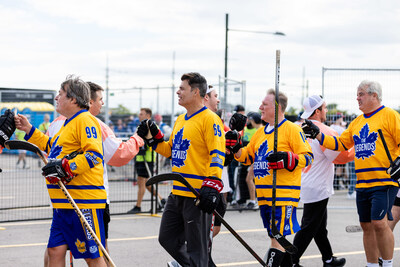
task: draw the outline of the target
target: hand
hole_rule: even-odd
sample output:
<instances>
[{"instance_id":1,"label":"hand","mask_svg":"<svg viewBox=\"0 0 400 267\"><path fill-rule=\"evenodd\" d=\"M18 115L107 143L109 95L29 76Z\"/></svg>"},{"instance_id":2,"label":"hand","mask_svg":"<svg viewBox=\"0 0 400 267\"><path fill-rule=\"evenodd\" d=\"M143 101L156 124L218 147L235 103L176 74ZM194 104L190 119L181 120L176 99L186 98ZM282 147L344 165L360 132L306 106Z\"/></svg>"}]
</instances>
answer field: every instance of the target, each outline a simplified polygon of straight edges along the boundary
<instances>
[{"instance_id":1,"label":"hand","mask_svg":"<svg viewBox=\"0 0 400 267\"><path fill-rule=\"evenodd\" d=\"M301 126L304 132L306 137L308 138L315 139L320 132L319 128L311 121L306 119L302 126Z\"/></svg>"},{"instance_id":2,"label":"hand","mask_svg":"<svg viewBox=\"0 0 400 267\"><path fill-rule=\"evenodd\" d=\"M269 169L282 169L284 168L292 172L296 167L298 164L298 159L299 159L298 155L292 152L275 152L277 153L272 153L267 156L266 161L267 159L267 164Z\"/></svg>"},{"instance_id":3,"label":"hand","mask_svg":"<svg viewBox=\"0 0 400 267\"><path fill-rule=\"evenodd\" d=\"M145 141L147 145L151 147L154 145L164 141L164 135L154 122L151 120L143 120L140 124L137 129L137 134Z\"/></svg>"},{"instance_id":4,"label":"hand","mask_svg":"<svg viewBox=\"0 0 400 267\"><path fill-rule=\"evenodd\" d=\"M226 132L225 136L226 142L226 147L231 153L236 154L243 146L240 134L235 130L231 131Z\"/></svg>"},{"instance_id":5,"label":"hand","mask_svg":"<svg viewBox=\"0 0 400 267\"><path fill-rule=\"evenodd\" d=\"M236 114L233 114L229 122L229 127L231 130L235 130L239 132L244 129L245 124L246 125L247 118L245 115L238 113L234 113Z\"/></svg>"},{"instance_id":6,"label":"hand","mask_svg":"<svg viewBox=\"0 0 400 267\"><path fill-rule=\"evenodd\" d=\"M3 148L4 147L4 143L10 139L14 132L16 128L15 123L14 116L13 112L9 109L7 109L4 114L0 116L0 144Z\"/></svg>"},{"instance_id":7,"label":"hand","mask_svg":"<svg viewBox=\"0 0 400 267\"><path fill-rule=\"evenodd\" d=\"M222 180L215 177L209 177L203 180L202 186L199 191L200 195L199 199L200 199L198 206L201 210L210 214L212 213L218 204L218 203L220 199L220 193L223 188Z\"/></svg>"},{"instance_id":8,"label":"hand","mask_svg":"<svg viewBox=\"0 0 400 267\"><path fill-rule=\"evenodd\" d=\"M391 165L387 170L387 173L391 175L391 177L393 180L398 181L400 177L400 156L396 158Z\"/></svg>"},{"instance_id":9,"label":"hand","mask_svg":"<svg viewBox=\"0 0 400 267\"><path fill-rule=\"evenodd\" d=\"M63 159L58 159L49 161L47 165L45 165L42 169L42 175L52 184L56 184L59 182L57 181L61 181L65 184L68 184L76 175L73 174L71 170L67 159L65 158L61 158Z\"/></svg>"}]
</instances>

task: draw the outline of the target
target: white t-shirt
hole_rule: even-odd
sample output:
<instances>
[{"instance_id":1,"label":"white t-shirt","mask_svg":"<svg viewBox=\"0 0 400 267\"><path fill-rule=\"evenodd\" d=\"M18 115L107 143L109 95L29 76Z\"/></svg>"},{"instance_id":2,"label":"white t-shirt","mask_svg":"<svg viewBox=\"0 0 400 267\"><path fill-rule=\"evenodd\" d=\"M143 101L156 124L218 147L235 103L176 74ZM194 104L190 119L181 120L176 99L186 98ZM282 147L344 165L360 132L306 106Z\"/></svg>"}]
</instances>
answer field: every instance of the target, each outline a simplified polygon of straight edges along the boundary
<instances>
[{"instance_id":1,"label":"white t-shirt","mask_svg":"<svg viewBox=\"0 0 400 267\"><path fill-rule=\"evenodd\" d=\"M314 160L311 165L302 169L302 176L300 196L300 200L304 203L313 203L330 197L334 192L333 188L334 170L334 163L339 164L343 164L354 159L354 149L342 152L326 149L320 145L318 140L314 139L307 139L312 149ZM313 120L312 121L315 125L319 127L320 131L326 135L334 136L338 136L337 132L331 128L320 122Z\"/></svg>"}]
</instances>

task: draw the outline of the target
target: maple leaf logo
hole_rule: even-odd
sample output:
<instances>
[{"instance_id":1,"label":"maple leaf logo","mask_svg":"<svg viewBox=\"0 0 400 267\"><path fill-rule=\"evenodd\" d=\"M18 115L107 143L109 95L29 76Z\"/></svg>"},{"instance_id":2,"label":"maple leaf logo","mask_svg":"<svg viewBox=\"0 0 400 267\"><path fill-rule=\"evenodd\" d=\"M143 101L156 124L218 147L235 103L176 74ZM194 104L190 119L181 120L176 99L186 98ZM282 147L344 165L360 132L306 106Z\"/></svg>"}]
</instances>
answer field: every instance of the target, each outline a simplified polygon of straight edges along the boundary
<instances>
[{"instance_id":1,"label":"maple leaf logo","mask_svg":"<svg viewBox=\"0 0 400 267\"><path fill-rule=\"evenodd\" d=\"M86 252L86 245L84 241L81 242L78 238L77 241L76 240L75 245L78 251L83 254L84 253Z\"/></svg>"},{"instance_id":2,"label":"maple leaf logo","mask_svg":"<svg viewBox=\"0 0 400 267\"><path fill-rule=\"evenodd\" d=\"M273 151L268 152L268 142L266 139L260 146L258 150L255 155L254 168L254 173L255 177L259 179L266 176L270 174L267 166L267 162L266 157Z\"/></svg>"},{"instance_id":3,"label":"maple leaf logo","mask_svg":"<svg viewBox=\"0 0 400 267\"><path fill-rule=\"evenodd\" d=\"M186 159L187 155L187 151L190 145L190 140L184 139L183 138L183 129L185 128L183 128L177 132L174 138L173 142L172 151L172 156L171 154L172 160L172 166L180 167L184 166L184 162Z\"/></svg>"},{"instance_id":4,"label":"maple leaf logo","mask_svg":"<svg viewBox=\"0 0 400 267\"><path fill-rule=\"evenodd\" d=\"M362 127L359 133L360 134L359 136L355 135L353 136L355 151L355 157L359 159L361 158L364 160L365 158L369 158L370 156L375 155L374 152L376 148L376 144L378 133L374 132L369 133L369 125L367 124Z\"/></svg>"},{"instance_id":5,"label":"maple leaf logo","mask_svg":"<svg viewBox=\"0 0 400 267\"><path fill-rule=\"evenodd\" d=\"M56 159L60 154L62 150L62 147L57 145L57 143L59 136L58 136L53 143L49 154L48 159Z\"/></svg>"}]
</instances>

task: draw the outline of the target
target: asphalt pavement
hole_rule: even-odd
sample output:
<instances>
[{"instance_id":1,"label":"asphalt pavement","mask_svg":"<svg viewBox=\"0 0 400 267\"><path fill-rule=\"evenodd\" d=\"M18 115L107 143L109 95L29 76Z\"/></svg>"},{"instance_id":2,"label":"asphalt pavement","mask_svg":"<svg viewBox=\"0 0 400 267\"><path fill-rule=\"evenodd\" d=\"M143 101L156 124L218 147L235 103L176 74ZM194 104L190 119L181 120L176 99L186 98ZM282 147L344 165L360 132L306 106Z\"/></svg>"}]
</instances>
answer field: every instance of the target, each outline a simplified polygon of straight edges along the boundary
<instances>
[{"instance_id":1,"label":"asphalt pavement","mask_svg":"<svg viewBox=\"0 0 400 267\"><path fill-rule=\"evenodd\" d=\"M141 215L119 215L112 216L109 234L109 248L111 257L117 266L166 266L167 262L173 260L159 244L157 239L160 221L160 216L152 216L148 214ZM0 266L43 266L43 255L49 234L51 220L39 220L35 221L4 223L0 223ZM328 221L329 236L335 255L339 257L345 257L347 261L346 266L358 267L366 265L361 233L346 233L345 229L347 225L358 225L358 219L355 207L355 201L346 199L345 193L332 196L329 207L337 207L336 203L348 202L345 208L329 208ZM225 216L226 221L230 224L258 255L262 258L268 249L270 243L259 215L259 211L228 211ZM226 228L222 227L221 233L214 239L213 252L213 258L217 266L260 266L256 260L236 239ZM313 241L301 260L301 264L307 267L322 266L321 256ZM395 247L394 266L400 266L400 235L399 230L395 228ZM83 260L74 260L74 266L87 266ZM297 215L300 221L302 210L300 208ZM293 236L287 238L292 241Z\"/></svg>"}]
</instances>

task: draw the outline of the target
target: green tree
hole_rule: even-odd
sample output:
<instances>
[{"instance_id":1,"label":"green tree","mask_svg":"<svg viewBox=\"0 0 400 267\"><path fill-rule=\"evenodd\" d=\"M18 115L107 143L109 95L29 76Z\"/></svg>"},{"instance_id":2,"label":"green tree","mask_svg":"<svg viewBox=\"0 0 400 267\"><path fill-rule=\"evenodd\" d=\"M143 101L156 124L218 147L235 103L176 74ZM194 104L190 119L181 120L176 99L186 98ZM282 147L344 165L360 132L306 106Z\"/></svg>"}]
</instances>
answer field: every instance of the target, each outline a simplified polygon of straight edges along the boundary
<instances>
[{"instance_id":1,"label":"green tree","mask_svg":"<svg viewBox=\"0 0 400 267\"><path fill-rule=\"evenodd\" d=\"M111 108L112 113L115 114L121 115L132 114L132 113L129 109L125 107L121 104L119 104L117 108Z\"/></svg>"}]
</instances>

